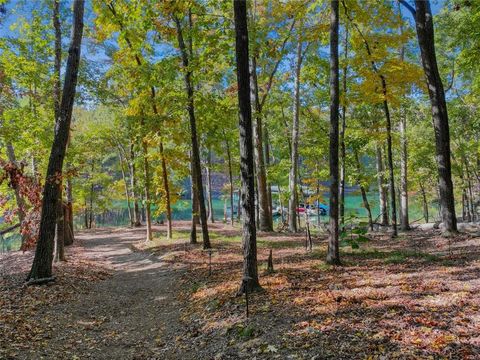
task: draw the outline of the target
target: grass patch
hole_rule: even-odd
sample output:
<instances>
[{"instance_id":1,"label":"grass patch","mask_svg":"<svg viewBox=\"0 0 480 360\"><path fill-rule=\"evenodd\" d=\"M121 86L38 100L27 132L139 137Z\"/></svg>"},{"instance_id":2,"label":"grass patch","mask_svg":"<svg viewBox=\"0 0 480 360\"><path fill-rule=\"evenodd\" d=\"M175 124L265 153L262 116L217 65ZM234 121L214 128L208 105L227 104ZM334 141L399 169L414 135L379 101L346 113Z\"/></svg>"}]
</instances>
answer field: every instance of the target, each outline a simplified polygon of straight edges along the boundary
<instances>
[{"instance_id":1,"label":"grass patch","mask_svg":"<svg viewBox=\"0 0 480 360\"><path fill-rule=\"evenodd\" d=\"M379 251L378 249L364 249L356 251L348 252L343 254L362 259L376 259L383 260L387 263L396 263L404 261L410 259L420 259L429 262L439 261L440 259L437 255L410 250Z\"/></svg>"}]
</instances>

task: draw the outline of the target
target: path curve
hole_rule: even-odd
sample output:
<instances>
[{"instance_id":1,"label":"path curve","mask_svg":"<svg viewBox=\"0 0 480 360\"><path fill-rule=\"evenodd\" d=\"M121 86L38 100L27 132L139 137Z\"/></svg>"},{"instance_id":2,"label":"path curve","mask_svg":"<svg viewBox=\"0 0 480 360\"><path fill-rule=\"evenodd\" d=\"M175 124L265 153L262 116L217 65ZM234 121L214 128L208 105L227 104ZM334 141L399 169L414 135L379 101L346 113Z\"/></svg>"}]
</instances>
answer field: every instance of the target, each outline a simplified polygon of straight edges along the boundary
<instances>
[{"instance_id":1,"label":"path curve","mask_svg":"<svg viewBox=\"0 0 480 360\"><path fill-rule=\"evenodd\" d=\"M175 345L175 337L184 332L180 323L181 305L176 298L179 288L178 280L182 269L174 269L156 256L142 252L132 252L132 244L145 237L145 229L124 229L101 229L78 234L77 239L83 248L83 254L89 259L108 264L113 270L113 276L94 284L92 289L75 301L54 306L52 310L58 331L46 343L45 348L36 352L34 358L78 359L194 359L194 354L181 354ZM72 337L76 339L72 345Z\"/></svg>"}]
</instances>

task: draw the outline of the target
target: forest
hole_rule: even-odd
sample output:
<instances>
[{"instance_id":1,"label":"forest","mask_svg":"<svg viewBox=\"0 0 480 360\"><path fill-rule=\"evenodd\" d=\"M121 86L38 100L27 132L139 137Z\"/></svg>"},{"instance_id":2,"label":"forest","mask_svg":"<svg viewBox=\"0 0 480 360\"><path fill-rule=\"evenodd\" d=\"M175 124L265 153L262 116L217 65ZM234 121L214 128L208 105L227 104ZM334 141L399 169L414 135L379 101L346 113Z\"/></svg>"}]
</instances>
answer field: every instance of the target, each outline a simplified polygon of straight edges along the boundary
<instances>
[{"instance_id":1,"label":"forest","mask_svg":"<svg viewBox=\"0 0 480 360\"><path fill-rule=\"evenodd\" d=\"M480 117L480 1L471 0L0 0L0 359L480 359Z\"/></svg>"}]
</instances>

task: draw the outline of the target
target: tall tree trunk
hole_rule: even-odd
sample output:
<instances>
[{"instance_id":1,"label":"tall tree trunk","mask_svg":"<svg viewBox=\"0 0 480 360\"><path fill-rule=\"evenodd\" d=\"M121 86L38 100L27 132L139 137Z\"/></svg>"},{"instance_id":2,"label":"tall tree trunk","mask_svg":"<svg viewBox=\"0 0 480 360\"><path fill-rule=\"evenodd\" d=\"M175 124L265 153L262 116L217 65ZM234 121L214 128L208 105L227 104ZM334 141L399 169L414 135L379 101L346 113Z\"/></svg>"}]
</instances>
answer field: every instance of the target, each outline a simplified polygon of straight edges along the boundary
<instances>
[{"instance_id":1,"label":"tall tree trunk","mask_svg":"<svg viewBox=\"0 0 480 360\"><path fill-rule=\"evenodd\" d=\"M343 92L342 111L342 122L340 132L340 157L341 161L340 168L340 192L339 196L340 210L340 220L343 227L345 220L345 185L346 149L345 142L346 120L347 83L348 67L347 63L348 57L348 41L349 35L348 28L349 27L345 26L344 53L344 62L342 81Z\"/></svg>"},{"instance_id":2,"label":"tall tree trunk","mask_svg":"<svg viewBox=\"0 0 480 360\"><path fill-rule=\"evenodd\" d=\"M236 41L236 54L239 114L241 179L242 187L242 205L243 227L242 235L243 253L244 258L243 265L243 277L239 292L240 295L246 291L250 292L261 289L258 278L257 257L257 250L254 201L254 161L252 135L252 123L250 93L249 62L249 47L247 21L246 1L240 0L234 0L234 10Z\"/></svg>"},{"instance_id":3,"label":"tall tree trunk","mask_svg":"<svg viewBox=\"0 0 480 360\"><path fill-rule=\"evenodd\" d=\"M377 174L379 194L379 202L381 222L382 225L387 226L389 222L388 216L387 201L387 191L385 187L384 174L383 176L384 171L382 149L378 144L376 147L376 160Z\"/></svg>"},{"instance_id":4,"label":"tall tree trunk","mask_svg":"<svg viewBox=\"0 0 480 360\"><path fill-rule=\"evenodd\" d=\"M385 99L383 102L386 120L387 146L387 156L389 175L389 184L390 196L391 212L392 228L393 232L392 236L395 237L397 236L397 220L396 207L395 190L394 169L393 160L392 145L391 124L391 120L389 108L388 103L386 99L387 93L386 83L382 74L381 76L383 92Z\"/></svg>"},{"instance_id":5,"label":"tall tree trunk","mask_svg":"<svg viewBox=\"0 0 480 360\"><path fill-rule=\"evenodd\" d=\"M420 184L421 193L422 197L423 208L423 212L426 224L427 223L429 222L429 217L428 204L425 190L422 184Z\"/></svg>"},{"instance_id":6,"label":"tall tree trunk","mask_svg":"<svg viewBox=\"0 0 480 360\"><path fill-rule=\"evenodd\" d=\"M85 197L84 206L84 225L85 229L88 229L88 212L87 197Z\"/></svg>"},{"instance_id":7,"label":"tall tree trunk","mask_svg":"<svg viewBox=\"0 0 480 360\"><path fill-rule=\"evenodd\" d=\"M359 27L348 14L348 10L344 2L342 2L345 9L345 13L348 19L352 22L362 39L371 64L372 70L378 77L380 81L383 98L383 107L386 120L387 146L387 156L389 175L389 183L391 199L392 222L393 237L397 236L396 202L395 195L395 184L393 168L392 140L391 133L391 120L387 94L387 85L385 77L378 69L375 61L368 41Z\"/></svg>"},{"instance_id":8,"label":"tall tree trunk","mask_svg":"<svg viewBox=\"0 0 480 360\"><path fill-rule=\"evenodd\" d=\"M177 31L177 38L181 54L183 67L184 67L184 77L187 96L187 108L189 119L191 135L192 153L193 163L195 171L194 174L194 186L198 195L198 199L200 210L200 216L203 240L203 248L206 249L211 248L208 230L207 220L203 188L199 149L194 104L194 90L192 82L192 71L189 67L189 57L183 37L182 29L180 21L177 17L174 17Z\"/></svg>"},{"instance_id":9,"label":"tall tree trunk","mask_svg":"<svg viewBox=\"0 0 480 360\"><path fill-rule=\"evenodd\" d=\"M463 158L463 162L464 161L467 179L467 185L469 201L470 208L469 206L469 211L471 214L471 221L476 221L476 215L475 202L473 193L471 177L470 170L467 160L464 156Z\"/></svg>"},{"instance_id":10,"label":"tall tree trunk","mask_svg":"<svg viewBox=\"0 0 480 360\"><path fill-rule=\"evenodd\" d=\"M92 180L90 185L89 204L89 222L88 229L91 229L92 227L94 213L93 208L94 189L94 185ZM94 162L92 159L91 175L93 178L94 168Z\"/></svg>"},{"instance_id":11,"label":"tall tree trunk","mask_svg":"<svg viewBox=\"0 0 480 360\"><path fill-rule=\"evenodd\" d=\"M55 55L54 66L55 79L54 86L54 108L55 124L60 120L61 92L61 82L60 78L61 74L61 39L60 8L59 0L54 0L53 13L53 24L55 32L55 46L54 51ZM63 207L63 182L60 178L59 189L57 204L57 218L55 230L56 252L56 261L65 261L64 247L65 237L65 223Z\"/></svg>"},{"instance_id":12,"label":"tall tree trunk","mask_svg":"<svg viewBox=\"0 0 480 360\"><path fill-rule=\"evenodd\" d=\"M208 215L208 219L211 223L215 223L213 204L212 193L212 189L211 168L212 165L211 160L211 151L210 149L208 150L207 159L206 175L207 181L207 194L208 208L209 210Z\"/></svg>"},{"instance_id":13,"label":"tall tree trunk","mask_svg":"<svg viewBox=\"0 0 480 360\"><path fill-rule=\"evenodd\" d=\"M42 210L39 237L31 270L28 277L29 280L34 280L47 279L52 277L53 242L54 238L56 218L56 205L60 191L60 187L54 179L57 175L62 173L63 164L69 135L72 111L75 95L79 63L83 25L84 0L74 0L73 9L73 25L72 38L66 67L64 85L61 104L59 121L55 124L55 134L50 155L43 194Z\"/></svg>"},{"instance_id":14,"label":"tall tree trunk","mask_svg":"<svg viewBox=\"0 0 480 360\"><path fill-rule=\"evenodd\" d=\"M132 196L133 200L133 226L137 227L141 226L140 211L138 203L137 186L136 170L135 163L135 156L134 143L135 142L131 141L130 146L130 156L129 169L130 173L131 191Z\"/></svg>"},{"instance_id":15,"label":"tall tree trunk","mask_svg":"<svg viewBox=\"0 0 480 360\"><path fill-rule=\"evenodd\" d=\"M264 127L265 150L265 164L267 169L269 168L270 164L270 150L269 135L267 126ZM269 213L270 213L272 217L271 222L272 220L272 231L273 229L273 203L272 196L271 183L267 181L267 189L268 201Z\"/></svg>"},{"instance_id":16,"label":"tall tree trunk","mask_svg":"<svg viewBox=\"0 0 480 360\"><path fill-rule=\"evenodd\" d=\"M148 159L148 146L146 140L142 139L143 159L144 174L145 182L144 186L145 206L146 234L146 241L151 241L153 238L152 230L151 209L150 184L150 165ZM142 123L143 126L143 120Z\"/></svg>"},{"instance_id":17,"label":"tall tree trunk","mask_svg":"<svg viewBox=\"0 0 480 360\"><path fill-rule=\"evenodd\" d=\"M255 154L257 194L258 220L258 228L262 231L273 231L273 224L272 215L269 209L267 186L266 174L264 158L263 139L262 111L258 93L258 86L256 70L256 57L252 55L251 64L251 89L254 108L255 119L254 128L255 150Z\"/></svg>"},{"instance_id":18,"label":"tall tree trunk","mask_svg":"<svg viewBox=\"0 0 480 360\"><path fill-rule=\"evenodd\" d=\"M133 224L133 215L131 206L130 201L130 195L128 187L128 180L126 176L125 166L125 162L120 149L119 149L118 153L121 171L122 175L122 179L124 183L124 189L127 202L127 206L129 218L130 225L132 226Z\"/></svg>"},{"instance_id":19,"label":"tall tree trunk","mask_svg":"<svg viewBox=\"0 0 480 360\"><path fill-rule=\"evenodd\" d=\"M161 141L159 146L160 158L161 156L162 176L165 193L166 208L167 228L167 238L170 239L172 238L172 215L171 206L170 191L168 175L165 156L164 151L163 142Z\"/></svg>"},{"instance_id":20,"label":"tall tree trunk","mask_svg":"<svg viewBox=\"0 0 480 360\"><path fill-rule=\"evenodd\" d=\"M406 129L406 117L401 115L400 122L400 131L401 153L401 192L400 201L401 213L400 226L402 230L410 230L409 222L408 205L408 182L407 169L408 153Z\"/></svg>"},{"instance_id":21,"label":"tall tree trunk","mask_svg":"<svg viewBox=\"0 0 480 360\"><path fill-rule=\"evenodd\" d=\"M233 183L232 166L231 151L229 142L226 136L224 134L226 147L227 155L228 166L229 184L230 206L231 211L230 214L230 218L231 226L235 225L234 224L234 214L233 210L234 210L233 188Z\"/></svg>"},{"instance_id":22,"label":"tall tree trunk","mask_svg":"<svg viewBox=\"0 0 480 360\"><path fill-rule=\"evenodd\" d=\"M415 11L414 11L418 41L421 53L422 62L427 81L429 95L431 104L433 121L436 144L436 156L438 168L440 197L440 201L442 210L442 218L446 232L457 232L457 224L455 211L454 192L451 171L451 159L449 126L447 109L444 90L437 64L435 46L433 19L429 0L415 0Z\"/></svg>"},{"instance_id":23,"label":"tall tree trunk","mask_svg":"<svg viewBox=\"0 0 480 360\"><path fill-rule=\"evenodd\" d=\"M196 226L199 222L199 212L198 195L195 184L195 168L192 155L190 157L191 179L191 187L192 217L191 221L190 242L192 244L197 244Z\"/></svg>"},{"instance_id":24,"label":"tall tree trunk","mask_svg":"<svg viewBox=\"0 0 480 360\"><path fill-rule=\"evenodd\" d=\"M297 232L297 195L296 197L297 192L298 154L299 132L300 100L300 80L302 60L302 41L301 34L302 30L300 26L297 44L296 57L295 78L293 102L292 142L291 161L289 176L289 191L290 195L289 200L289 221L288 223L289 231Z\"/></svg>"},{"instance_id":25,"label":"tall tree trunk","mask_svg":"<svg viewBox=\"0 0 480 360\"><path fill-rule=\"evenodd\" d=\"M331 0L330 29L330 137L329 156L330 174L330 227L327 256L326 261L330 264L340 265L339 244L339 205L338 201L339 195L339 142L339 59L338 50L339 16L339 0Z\"/></svg>"},{"instance_id":26,"label":"tall tree trunk","mask_svg":"<svg viewBox=\"0 0 480 360\"><path fill-rule=\"evenodd\" d=\"M406 125L406 114L400 110L400 131L401 153L401 163L400 196L400 226L402 230L410 230L409 222L408 205L408 176L407 172L408 152L407 140ZM398 7L400 24L399 31L400 35L403 35L403 21L402 17L401 6L398 2ZM405 47L402 45L400 49L399 56L401 61L404 61Z\"/></svg>"}]
</instances>

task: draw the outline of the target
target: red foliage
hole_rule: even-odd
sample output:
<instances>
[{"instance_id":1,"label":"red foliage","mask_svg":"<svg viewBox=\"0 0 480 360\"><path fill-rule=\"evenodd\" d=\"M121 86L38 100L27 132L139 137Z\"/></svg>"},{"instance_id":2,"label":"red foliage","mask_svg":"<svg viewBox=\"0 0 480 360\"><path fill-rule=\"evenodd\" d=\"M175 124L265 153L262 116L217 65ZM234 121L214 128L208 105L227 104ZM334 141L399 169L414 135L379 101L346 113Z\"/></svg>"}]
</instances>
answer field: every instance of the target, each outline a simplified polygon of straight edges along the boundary
<instances>
[{"instance_id":1,"label":"red foliage","mask_svg":"<svg viewBox=\"0 0 480 360\"><path fill-rule=\"evenodd\" d=\"M25 214L24 218L21 224L21 233L24 238L22 246L22 250L26 250L33 247L38 238L41 212L42 199L41 195L42 191L42 185L34 178L25 174L23 170L23 165L19 166L11 162L7 162L0 159L0 168L4 171L0 175L0 184L7 179L8 185L11 189L18 191L23 200L25 208L23 210ZM4 214L6 222L14 222L13 217L18 213L19 209L17 207L14 211L10 211ZM5 196L0 195L0 205L4 204L9 199Z\"/></svg>"}]
</instances>

